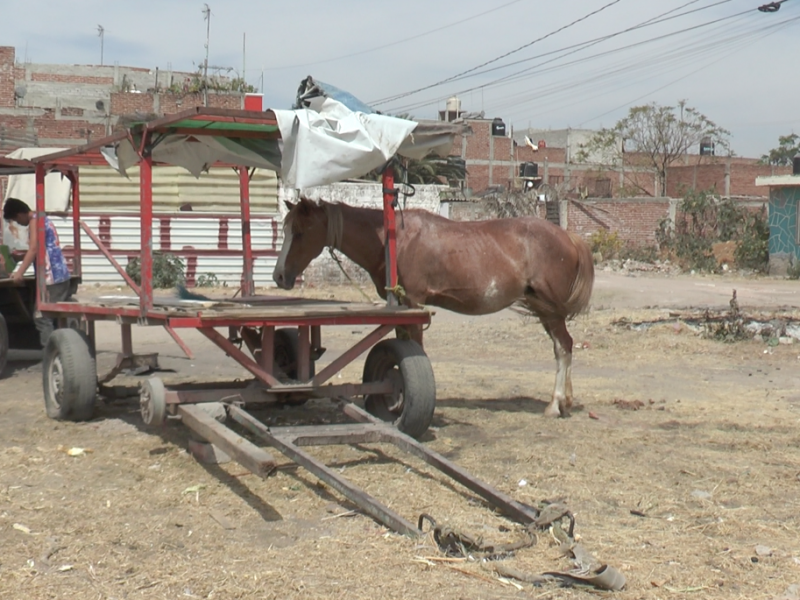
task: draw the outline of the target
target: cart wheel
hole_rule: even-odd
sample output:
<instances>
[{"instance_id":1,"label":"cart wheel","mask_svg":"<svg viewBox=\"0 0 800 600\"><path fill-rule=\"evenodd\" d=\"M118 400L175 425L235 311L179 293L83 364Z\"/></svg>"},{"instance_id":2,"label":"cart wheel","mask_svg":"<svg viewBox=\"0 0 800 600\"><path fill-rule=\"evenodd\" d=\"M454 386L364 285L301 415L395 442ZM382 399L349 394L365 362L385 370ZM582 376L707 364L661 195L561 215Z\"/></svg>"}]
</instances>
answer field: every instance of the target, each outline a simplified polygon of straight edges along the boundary
<instances>
[{"instance_id":1,"label":"cart wheel","mask_svg":"<svg viewBox=\"0 0 800 600\"><path fill-rule=\"evenodd\" d=\"M146 380L142 385L140 393L140 410L143 420L146 425L155 427L163 425L166 419L166 414L165 387L161 379L156 377L153 377Z\"/></svg>"},{"instance_id":2,"label":"cart wheel","mask_svg":"<svg viewBox=\"0 0 800 600\"><path fill-rule=\"evenodd\" d=\"M390 339L382 341L373 347L367 357L364 368L363 379L364 383L389 380L395 383L396 390L394 394L373 394L365 397L365 407L368 412L379 418L393 423L403 432L413 437L419 437L429 428L435 410L436 390L434 375L430 361L420 345L411 340Z\"/></svg>"},{"instance_id":3,"label":"cart wheel","mask_svg":"<svg viewBox=\"0 0 800 600\"><path fill-rule=\"evenodd\" d=\"M60 329L53 332L44 350L43 363L43 382L45 406L48 417L59 420L82 421L91 419L94 413L97 388L97 378L95 362L84 337L77 331L70 329Z\"/></svg>"},{"instance_id":4,"label":"cart wheel","mask_svg":"<svg viewBox=\"0 0 800 600\"><path fill-rule=\"evenodd\" d=\"M0 378L2 378L7 362L9 347L9 332L4 317L0 313Z\"/></svg>"}]
</instances>

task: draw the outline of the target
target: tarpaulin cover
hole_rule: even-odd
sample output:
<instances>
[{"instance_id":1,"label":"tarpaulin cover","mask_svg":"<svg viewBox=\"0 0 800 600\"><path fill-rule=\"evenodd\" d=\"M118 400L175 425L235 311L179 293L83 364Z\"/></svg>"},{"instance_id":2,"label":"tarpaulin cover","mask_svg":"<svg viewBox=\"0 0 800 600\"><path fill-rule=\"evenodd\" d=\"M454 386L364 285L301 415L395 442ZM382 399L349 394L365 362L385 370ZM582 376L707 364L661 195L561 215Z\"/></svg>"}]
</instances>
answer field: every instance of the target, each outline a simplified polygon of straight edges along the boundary
<instances>
[{"instance_id":1,"label":"tarpaulin cover","mask_svg":"<svg viewBox=\"0 0 800 600\"><path fill-rule=\"evenodd\" d=\"M301 85L294 110L273 110L280 133L280 139L243 138L206 135L192 137L180 134L168 134L153 148L153 161L184 167L196 176L216 162L276 170L287 188L302 189L359 177L385 164L396 154L410 158L421 158L433 152L441 156L447 155L460 126L447 123L423 123L379 114L353 96L327 84L320 84L309 77ZM104 155L109 163L123 173L140 160L130 140L121 140L114 148L105 148ZM237 130L262 130L266 126L236 123ZM225 128L225 123L215 123L217 129Z\"/></svg>"}]
</instances>

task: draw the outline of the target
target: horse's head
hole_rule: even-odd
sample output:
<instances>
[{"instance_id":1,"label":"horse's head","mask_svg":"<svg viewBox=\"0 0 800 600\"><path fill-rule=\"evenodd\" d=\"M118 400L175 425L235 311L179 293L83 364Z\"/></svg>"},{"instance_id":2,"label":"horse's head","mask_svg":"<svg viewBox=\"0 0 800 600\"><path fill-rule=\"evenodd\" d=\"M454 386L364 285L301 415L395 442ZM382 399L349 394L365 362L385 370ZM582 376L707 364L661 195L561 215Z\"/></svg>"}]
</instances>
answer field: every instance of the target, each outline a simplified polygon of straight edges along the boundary
<instances>
[{"instance_id":1,"label":"horse's head","mask_svg":"<svg viewBox=\"0 0 800 600\"><path fill-rule=\"evenodd\" d=\"M328 216L324 206L319 205L305 198L301 198L297 204L285 203L289 211L284 222L284 239L273 275L274 280L278 286L284 289L293 289L297 276L301 274L311 261L319 255L328 243Z\"/></svg>"}]
</instances>

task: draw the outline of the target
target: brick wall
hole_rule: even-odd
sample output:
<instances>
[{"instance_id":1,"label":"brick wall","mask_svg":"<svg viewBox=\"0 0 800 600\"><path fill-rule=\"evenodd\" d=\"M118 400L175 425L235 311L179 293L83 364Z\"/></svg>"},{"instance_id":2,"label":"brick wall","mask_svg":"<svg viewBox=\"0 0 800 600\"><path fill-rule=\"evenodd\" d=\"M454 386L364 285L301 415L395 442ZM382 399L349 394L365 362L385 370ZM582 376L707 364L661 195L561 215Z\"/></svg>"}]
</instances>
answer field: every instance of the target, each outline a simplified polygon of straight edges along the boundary
<instances>
[{"instance_id":1,"label":"brick wall","mask_svg":"<svg viewBox=\"0 0 800 600\"><path fill-rule=\"evenodd\" d=\"M655 233L661 221L670 215L670 198L634 198L599 200L570 201L568 209L568 229L586 238L600 229L616 232L625 243L641 246L651 246L656 243Z\"/></svg>"},{"instance_id":2,"label":"brick wall","mask_svg":"<svg viewBox=\"0 0 800 600\"><path fill-rule=\"evenodd\" d=\"M113 85L113 77L99 77L51 73L40 73L36 72L31 74L31 81L66 83L88 84L101 85Z\"/></svg>"},{"instance_id":3,"label":"brick wall","mask_svg":"<svg viewBox=\"0 0 800 600\"><path fill-rule=\"evenodd\" d=\"M110 114L114 116L130 115L138 113L145 115L153 113L161 115L177 113L195 107L203 106L203 94L143 93L116 92L111 94ZM232 109L242 109L244 96L240 94L226 94L208 93L209 107Z\"/></svg>"},{"instance_id":4,"label":"brick wall","mask_svg":"<svg viewBox=\"0 0 800 600\"><path fill-rule=\"evenodd\" d=\"M122 81L137 83L142 90L155 84L158 70L112 66L70 65L15 65L15 48L0 46L0 108L8 109L0 117L0 146L4 154L13 150L21 143L28 145L55 146L79 145L104 136L112 129L121 115L144 114L170 114L204 104L201 94L139 93L120 93L115 83ZM209 93L209 106L236 109L243 109L243 94ZM179 79L189 74L168 71L163 73L158 85L168 84L175 76ZM19 100L14 96L17 85L27 88L25 97Z\"/></svg>"},{"instance_id":5,"label":"brick wall","mask_svg":"<svg viewBox=\"0 0 800 600\"><path fill-rule=\"evenodd\" d=\"M722 162L684 166L674 166L667 169L667 194L672 197L680 197L688 190L708 191L712 190L719 194L737 197L766 197L766 188L755 186L756 177L761 176L791 174L791 167L778 167L758 164L757 159L744 159L732 160L729 166ZM726 189L726 175L729 171L730 175L729 190Z\"/></svg>"},{"instance_id":6,"label":"brick wall","mask_svg":"<svg viewBox=\"0 0 800 600\"><path fill-rule=\"evenodd\" d=\"M561 203L566 205L566 229L588 239L593 233L602 229L617 233L624 243L634 246L653 246L656 242L655 233L661 221L674 215L677 201L666 198L637 197L639 198L571 200ZM448 203L450 218L461 221L483 220L496 218L482 201ZM545 205L540 202L538 216L544 219Z\"/></svg>"},{"instance_id":7,"label":"brick wall","mask_svg":"<svg viewBox=\"0 0 800 600\"><path fill-rule=\"evenodd\" d=\"M0 107L15 107L15 93L14 91L16 78L15 67L15 49L12 47L0 47Z\"/></svg>"}]
</instances>

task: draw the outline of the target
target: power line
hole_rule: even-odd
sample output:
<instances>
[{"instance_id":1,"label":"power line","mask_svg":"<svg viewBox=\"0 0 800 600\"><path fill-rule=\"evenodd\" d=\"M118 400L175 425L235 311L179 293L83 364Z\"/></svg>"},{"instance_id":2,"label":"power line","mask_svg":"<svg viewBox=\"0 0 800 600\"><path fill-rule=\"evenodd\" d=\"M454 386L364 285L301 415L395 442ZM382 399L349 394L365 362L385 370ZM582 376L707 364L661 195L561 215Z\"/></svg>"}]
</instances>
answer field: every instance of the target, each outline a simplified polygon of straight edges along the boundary
<instances>
[{"instance_id":1,"label":"power line","mask_svg":"<svg viewBox=\"0 0 800 600\"><path fill-rule=\"evenodd\" d=\"M735 42L760 33L762 30L738 32L730 29L730 23L726 22L723 26L715 28L727 36L717 40L714 32L705 32L699 45L694 38L681 46L673 47L666 51L659 47L647 55L639 55L631 60L627 58L601 71L594 71L591 77L565 83L555 84L542 88L538 88L532 93L527 91L504 97L502 104L492 106L497 109L550 96L599 81L607 83L610 77L622 75L631 80L636 70L647 69L652 71L656 63L666 63L689 59L699 54L704 54L732 41ZM562 68L571 64L576 64L579 60L538 70L537 75ZM590 60L602 56L597 55L581 60ZM775 27L775 23L764 28ZM743 20L745 16L740 16L738 20ZM621 49L606 52L604 55Z\"/></svg>"},{"instance_id":2,"label":"power line","mask_svg":"<svg viewBox=\"0 0 800 600\"><path fill-rule=\"evenodd\" d=\"M594 121L652 95L709 67L720 62L746 47L750 45L749 43L741 44L730 52L715 60L702 66L695 70L636 98L583 122L579 125L581 126L588 122ZM774 27L765 27L766 33L754 41L759 41L787 26L792 22L800 20L800 17L794 17L782 22Z\"/></svg>"},{"instance_id":3,"label":"power line","mask_svg":"<svg viewBox=\"0 0 800 600\"><path fill-rule=\"evenodd\" d=\"M660 24L670 20L691 14L733 1L731 0L720 0L709 5L694 9L672 16L667 16L690 5L694 4L701 0L691 0L680 6L660 14L638 24L611 34L600 37L535 56L522 59L502 65L474 73L474 76L484 74L519 64L529 62L536 59L565 51L574 49L574 51L563 54L560 58L576 53L623 34L652 25ZM517 73L524 73L526 70L522 70Z\"/></svg>"},{"instance_id":4,"label":"power line","mask_svg":"<svg viewBox=\"0 0 800 600\"><path fill-rule=\"evenodd\" d=\"M403 98L449 82L509 56L548 38L591 17L620 2L622 0L614 0L597 9L549 33L490 60L480 64L472 68L432 84L401 94L372 102L373 105L378 105Z\"/></svg>"},{"instance_id":5,"label":"power line","mask_svg":"<svg viewBox=\"0 0 800 600\"><path fill-rule=\"evenodd\" d=\"M718 42L712 42L695 48L682 49L666 61L672 65L668 69L661 68L656 72L650 59L643 59L640 65L631 67L622 67L611 76L624 77L630 81L633 68L643 69L647 68L651 73L645 76L644 81L682 69L687 60L695 60L696 55L701 54L706 58L718 55L725 52L721 58L707 63L701 68L681 76L674 80L607 112L584 121L578 126L582 126L587 122L598 119L627 105L636 102L684 79L705 68L717 63L752 43L768 36L796 19L790 19L785 22L768 26L756 31L752 31L744 35L735 34ZM605 84L609 79L609 75L604 73L595 78L564 86L552 93L544 93L516 103L521 108L508 116L509 118L524 111L521 106L542 97L555 96L572 88L576 88L592 84L594 79L602 78ZM593 101L601 96L640 84L643 80L639 78L625 85L612 87L591 96ZM537 105L537 116L550 113L584 103L586 99L568 104L559 103L557 110L541 111L541 104ZM549 104L550 106L559 102L554 98ZM730 43L735 46L727 53Z\"/></svg>"},{"instance_id":6,"label":"power line","mask_svg":"<svg viewBox=\"0 0 800 600\"><path fill-rule=\"evenodd\" d=\"M460 20L405 38L392 42L378 46L348 54L322 60L284 66L264 68L265 71L291 69L328 63L369 53L405 43L459 25L505 8L514 4L521 2L523 0L513 0L496 7Z\"/></svg>"},{"instance_id":7,"label":"power line","mask_svg":"<svg viewBox=\"0 0 800 600\"><path fill-rule=\"evenodd\" d=\"M552 63L578 51L569 52L481 85L475 86L461 90L454 94L460 94L516 82L549 71L579 64L643 45L668 38L742 16L752 12L752 8L741 12L722 17L696 25L644 40L636 42L589 56L576 59L565 63L561 63L543 70L539 67ZM396 108L396 110L411 110L438 103L442 97L431 100L417 103ZM627 30L635 29L640 26L635 26ZM611 36L603 36L607 38L618 34L611 34ZM587 46L587 42L581 46ZM722 0L726 2L731 0Z\"/></svg>"}]
</instances>

